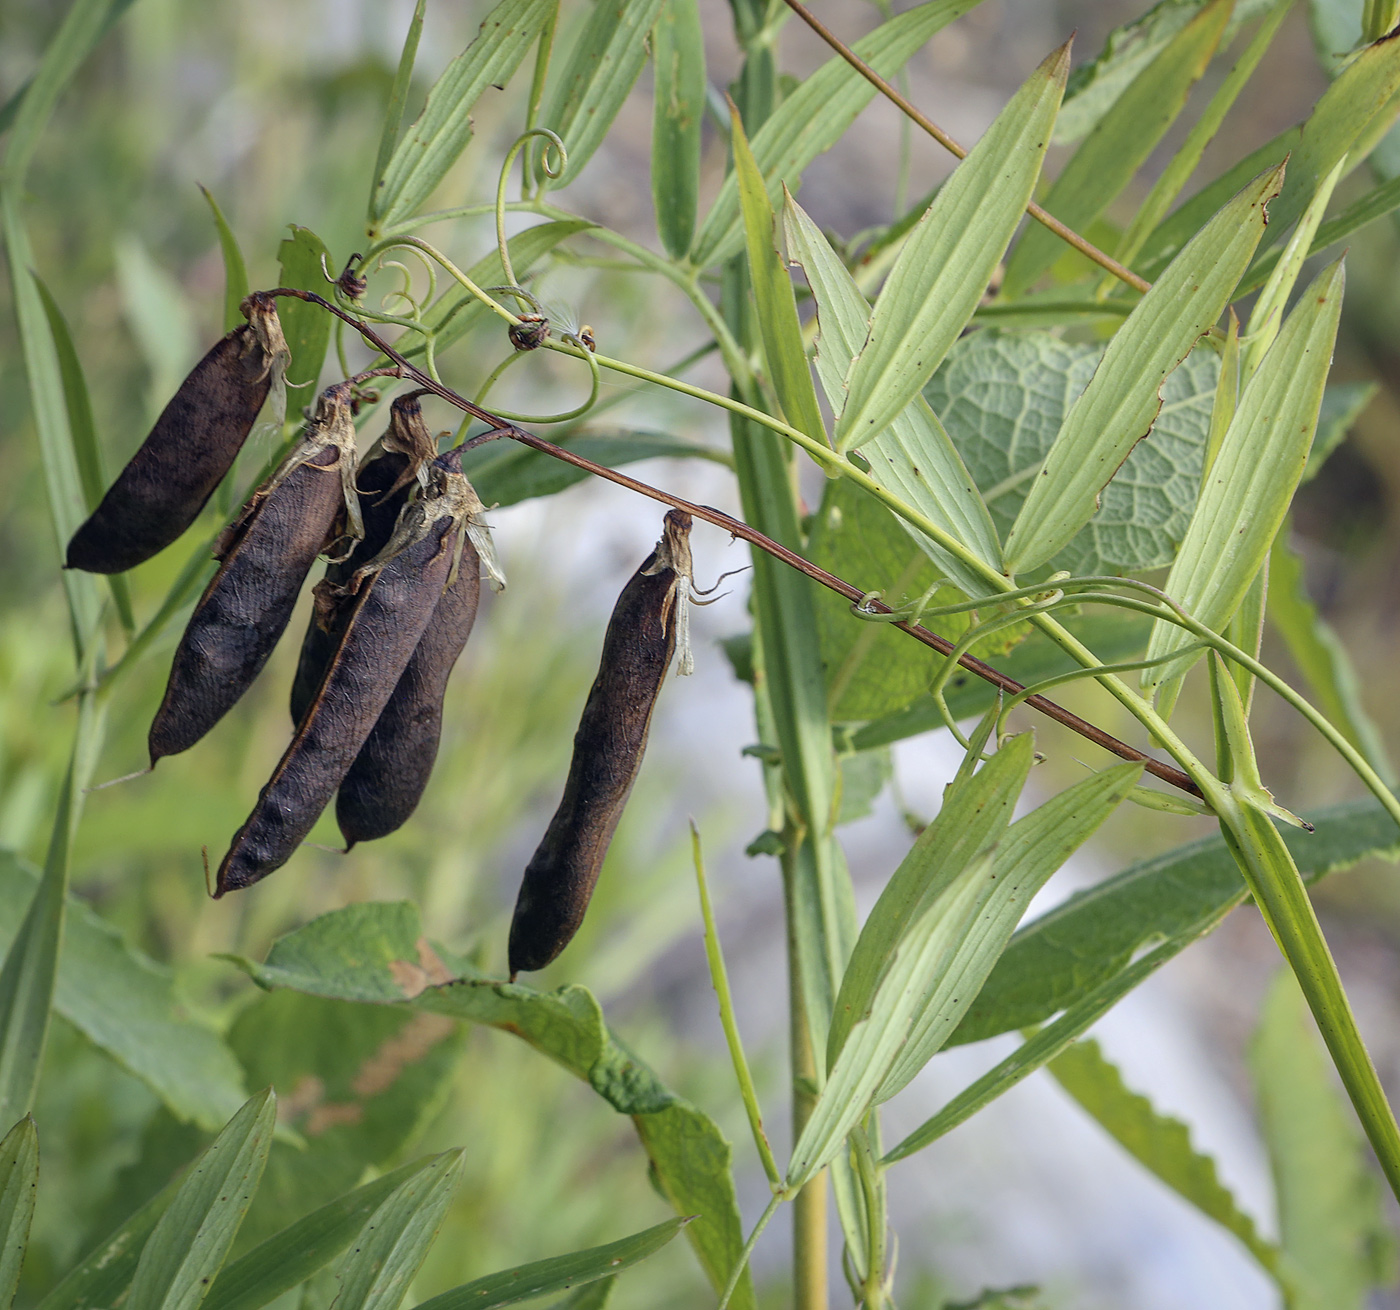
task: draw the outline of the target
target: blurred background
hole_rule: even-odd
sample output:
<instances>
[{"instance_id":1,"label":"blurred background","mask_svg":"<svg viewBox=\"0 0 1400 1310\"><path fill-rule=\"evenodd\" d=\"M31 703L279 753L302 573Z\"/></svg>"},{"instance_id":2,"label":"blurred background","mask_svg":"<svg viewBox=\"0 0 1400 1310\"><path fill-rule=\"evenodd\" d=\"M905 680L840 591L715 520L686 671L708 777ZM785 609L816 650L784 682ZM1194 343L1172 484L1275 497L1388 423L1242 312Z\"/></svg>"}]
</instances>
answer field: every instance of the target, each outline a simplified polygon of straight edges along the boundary
<instances>
[{"instance_id":1,"label":"blurred background","mask_svg":"<svg viewBox=\"0 0 1400 1310\"><path fill-rule=\"evenodd\" d=\"M272 939L324 911L368 898L416 900L429 935L499 971L519 875L556 800L611 602L659 533L660 509L612 486L589 483L491 515L510 589L488 601L450 691L442 754L421 810L399 834L344 855L307 847L276 877L226 902L207 900L199 850L226 842L284 747L295 641L285 642L253 691L204 743L152 774L89 796L76 856L74 888L135 945L173 968L184 1004L226 1026L250 1063L277 1006L217 954L263 957ZM358 245L382 113L412 3L359 0L138 0L64 96L31 174L27 215L39 269L70 321L111 469L125 460L186 371L219 333L224 269L200 183L215 195L243 248L253 286L272 286L288 223L313 227L339 267ZM747 628L745 577L694 618L696 676L665 688L643 771L583 933L543 983L583 982L599 995L618 1034L731 1135L747 1221L766 1196L728 1068L704 962L686 819L703 835L742 1024L777 1140L785 1142L785 982L777 863L743 849L766 826L748 689L736 680L717 642ZM1250 1309L1275 1304L1270 1287L1243 1250L1134 1164L1049 1080L1040 1074L892 1175L902 1305L934 1307L996 1285L1040 1284L1046 1306ZM505 1035L469 1030L395 1152L468 1147L468 1180L417 1288L425 1294L506 1265L614 1238L666 1217L628 1123L585 1087ZM1374 379L1381 390L1299 503L1295 523L1312 594L1354 654L1368 706L1392 745L1400 741L1395 644L1400 585L1400 236L1387 219L1355 237L1334 379ZM40 859L70 738L70 707L57 701L73 677L63 598L6 280L0 301L0 846ZM1243 1204L1271 1228L1267 1164L1254 1127L1242 1053L1278 958L1256 915L1242 910L1113 1013L1097 1032L1129 1082L1187 1121ZM150 1093L59 1023L41 1095L45 1179L27 1285L66 1265L156 1174L132 1168L144 1147L171 1167L198 1139L172 1122ZM1142 5L1106 1L985 0L910 63L912 98L955 136L970 144L1043 55L1075 31L1078 62ZM1386 1084L1400 1095L1400 899L1392 868L1367 866L1330 878L1317 893L1324 923ZM559 260L536 289L593 327L605 352L664 369L704 339L691 309L659 283ZM808 169L801 199L819 223L847 235L894 215L900 121L877 100L839 146ZM905 811L928 818L960 756L942 731L897 746L897 786L842 832L864 910L908 846ZM1301 3L1202 164L1206 179L1305 115L1325 86ZM557 202L656 248L647 175L651 120L648 70L596 160ZM1302 723L1260 697L1254 728L1270 785L1283 803L1304 810L1354 794L1354 785ZM1044 893L1038 909L1134 860L1207 831L1194 821L1128 808ZM523 77L478 106L475 139L433 207L485 200L522 116ZM139 769L175 631L117 698L99 779ZM890 1132L906 1131L1012 1047L1008 1039L942 1054L889 1111ZM51 0L0 0L0 100L22 85L66 7ZM698 1306L710 1303L690 1253L678 1242L620 1283L615 1306ZM630 390L609 421L727 445L722 415L664 392ZM539 412L575 404L586 382L567 361L542 352L508 374L499 403ZM474 34L485 3L432 0L409 115L434 77ZM722 464L690 460L638 465L638 476L733 512L738 498ZM443 359L444 376L468 394L509 349L491 327ZM131 575L138 614L149 613L196 545L196 534ZM1075 744L1037 721L1045 762L1032 782L1041 797L1080 777ZM747 563L744 548L702 524L693 538L700 585ZM724 5L704 5L711 82L723 87L737 69ZM466 263L491 249L490 228L475 219L434 228L434 241ZM788 1260L778 1225L754 1261L764 1298L781 1305ZM791 23L780 40L780 67L801 76L826 57L815 38ZM931 142L913 141L907 194L920 195L951 167ZM826 0L821 14L851 40L880 21L876 5ZM1064 699L1123 736L1131 731L1106 698L1082 691ZM708 196L724 170L722 141L707 151ZM1183 706L1188 733L1206 741L1203 711ZM1229 62L1220 60L1196 92L1208 97ZM722 388L717 365L693 376ZM337 845L330 822L311 840Z\"/></svg>"}]
</instances>

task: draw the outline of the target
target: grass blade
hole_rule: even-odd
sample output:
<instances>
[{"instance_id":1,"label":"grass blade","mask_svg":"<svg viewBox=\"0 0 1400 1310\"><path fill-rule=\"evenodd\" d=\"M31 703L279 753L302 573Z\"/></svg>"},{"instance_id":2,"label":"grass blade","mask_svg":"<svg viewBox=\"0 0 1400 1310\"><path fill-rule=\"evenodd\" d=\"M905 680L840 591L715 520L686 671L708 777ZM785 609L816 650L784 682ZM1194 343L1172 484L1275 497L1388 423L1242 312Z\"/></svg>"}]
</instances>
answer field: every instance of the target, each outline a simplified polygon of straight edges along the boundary
<instances>
[{"instance_id":1,"label":"grass blade","mask_svg":"<svg viewBox=\"0 0 1400 1310\"><path fill-rule=\"evenodd\" d=\"M10 1310L16 1294L34 1212L39 1172L39 1154L37 1132L32 1117L25 1115L0 1142L0 1310Z\"/></svg>"},{"instance_id":2,"label":"grass blade","mask_svg":"<svg viewBox=\"0 0 1400 1310\"><path fill-rule=\"evenodd\" d=\"M677 260L684 259L693 238L697 214L701 159L701 130L705 105L706 79L704 43L697 0L666 0L654 30L654 107L652 149L652 191L658 231L665 249Z\"/></svg>"},{"instance_id":3,"label":"grass blade","mask_svg":"<svg viewBox=\"0 0 1400 1310\"><path fill-rule=\"evenodd\" d=\"M384 119L372 177L368 215L371 223L376 216L376 204L379 199L382 180L399 138L407 97L410 89L426 8L426 0L416 0L386 105Z\"/></svg>"}]
</instances>

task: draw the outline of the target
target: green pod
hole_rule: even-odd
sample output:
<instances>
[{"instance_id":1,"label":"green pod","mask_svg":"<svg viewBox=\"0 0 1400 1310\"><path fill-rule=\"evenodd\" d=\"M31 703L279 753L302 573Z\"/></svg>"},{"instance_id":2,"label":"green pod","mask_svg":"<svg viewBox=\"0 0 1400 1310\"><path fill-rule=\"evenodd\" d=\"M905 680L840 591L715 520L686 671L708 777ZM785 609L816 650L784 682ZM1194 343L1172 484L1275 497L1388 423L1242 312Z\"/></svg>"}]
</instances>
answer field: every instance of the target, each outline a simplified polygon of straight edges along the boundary
<instances>
[{"instance_id":1,"label":"green pod","mask_svg":"<svg viewBox=\"0 0 1400 1310\"><path fill-rule=\"evenodd\" d=\"M229 472L289 355L273 300L261 292L246 298L241 308L249 321L227 334L198 363L163 410L150 434L69 542L65 566L102 574L121 573L146 561L180 537L196 519L220 482Z\"/></svg>"},{"instance_id":2,"label":"green pod","mask_svg":"<svg viewBox=\"0 0 1400 1310\"><path fill-rule=\"evenodd\" d=\"M509 934L509 966L512 978L518 971L542 969L562 952L581 925L612 837L641 764L654 707L684 625L691 575L689 540L691 515L674 509L666 514L662 540L621 592L607 628L599 670L581 716L563 797L524 873Z\"/></svg>"}]
</instances>

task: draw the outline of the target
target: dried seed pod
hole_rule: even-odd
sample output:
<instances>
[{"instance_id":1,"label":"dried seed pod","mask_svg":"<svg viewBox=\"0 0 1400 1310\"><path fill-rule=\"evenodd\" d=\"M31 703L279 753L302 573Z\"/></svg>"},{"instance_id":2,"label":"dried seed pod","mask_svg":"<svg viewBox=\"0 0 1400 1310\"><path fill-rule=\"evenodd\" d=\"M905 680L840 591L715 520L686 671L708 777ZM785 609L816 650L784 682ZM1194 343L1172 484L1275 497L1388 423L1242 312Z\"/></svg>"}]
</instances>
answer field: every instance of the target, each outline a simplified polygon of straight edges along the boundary
<instances>
[{"instance_id":1,"label":"dried seed pod","mask_svg":"<svg viewBox=\"0 0 1400 1310\"><path fill-rule=\"evenodd\" d=\"M476 617L480 592L481 557L473 540L464 536L456 576L442 595L423 634L380 717L341 784L335 813L348 850L358 842L385 836L403 825L419 804L439 749L444 698L450 674L468 639ZM484 507L468 486L467 532L477 539L485 532Z\"/></svg>"},{"instance_id":2,"label":"dried seed pod","mask_svg":"<svg viewBox=\"0 0 1400 1310\"><path fill-rule=\"evenodd\" d=\"M393 401L389 427L361 463L355 479L364 534L347 559L331 562L324 573L327 585L322 594L344 583L361 566L385 548L414 482L426 479L426 469L436 455L436 444L422 415L416 392ZM323 604L317 606L308 624L292 686L290 705L293 724L299 724L312 700L337 643L337 633L331 630L333 610Z\"/></svg>"},{"instance_id":3,"label":"dried seed pod","mask_svg":"<svg viewBox=\"0 0 1400 1310\"><path fill-rule=\"evenodd\" d=\"M249 321L230 332L200 360L160 415L148 437L105 494L99 506L74 535L67 548L66 566L97 573L119 573L139 565L175 541L196 519L213 492L231 468L275 382L278 386L289 355L273 300L260 292L245 299L242 310Z\"/></svg>"},{"instance_id":4,"label":"dried seed pod","mask_svg":"<svg viewBox=\"0 0 1400 1310\"><path fill-rule=\"evenodd\" d=\"M317 413L298 446L253 497L219 543L221 565L195 608L175 655L165 696L150 729L148 741L152 766L161 758L181 752L199 741L240 698L262 669L285 628L307 573L332 533L345 501L345 472L355 464L355 433L348 406L350 388L342 383L320 396Z\"/></svg>"},{"instance_id":5,"label":"dried seed pod","mask_svg":"<svg viewBox=\"0 0 1400 1310\"><path fill-rule=\"evenodd\" d=\"M675 510L667 512L662 540L619 595L605 636L600 667L581 716L563 798L524 874L509 935L509 972L541 969L561 953L581 924L609 844L638 771L645 747L652 712L683 627L691 576L689 541L691 515Z\"/></svg>"},{"instance_id":6,"label":"dried seed pod","mask_svg":"<svg viewBox=\"0 0 1400 1310\"><path fill-rule=\"evenodd\" d=\"M335 594L325 583L317 584L323 599L345 608L345 618L336 624L340 639L307 713L247 821L236 834L217 874L216 896L251 885L282 866L306 837L350 768L398 682L448 582L458 536L466 510L466 480L460 473L460 452L451 451L435 460L427 493L404 510L388 545L376 558L362 565Z\"/></svg>"}]
</instances>

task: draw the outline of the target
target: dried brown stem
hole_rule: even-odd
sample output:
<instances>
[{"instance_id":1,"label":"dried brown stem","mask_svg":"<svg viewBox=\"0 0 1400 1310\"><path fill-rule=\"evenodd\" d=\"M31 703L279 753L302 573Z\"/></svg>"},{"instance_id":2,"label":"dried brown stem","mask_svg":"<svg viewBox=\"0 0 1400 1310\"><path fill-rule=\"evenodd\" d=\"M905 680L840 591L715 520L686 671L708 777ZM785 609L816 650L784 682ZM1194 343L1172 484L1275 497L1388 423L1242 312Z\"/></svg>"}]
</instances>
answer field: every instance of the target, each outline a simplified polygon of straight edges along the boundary
<instances>
[{"instance_id":1,"label":"dried brown stem","mask_svg":"<svg viewBox=\"0 0 1400 1310\"><path fill-rule=\"evenodd\" d=\"M400 376L498 430L484 437L504 436L652 499L687 512L746 541L854 603L863 603L867 612L893 614L890 607L769 538L742 521L720 510L686 500L581 456L500 419L419 370L363 322L314 293L296 288L279 288L265 294L292 297L320 305L353 327L371 346L395 362ZM1196 797L1201 793L1184 771L1148 756L1042 695L1031 695L1024 703L1120 758L1144 764L1146 772ZM1023 685L968 653L960 656L959 665L1013 697L1025 690ZM924 627L900 620L894 626L947 658L954 651L954 643Z\"/></svg>"}]
</instances>

